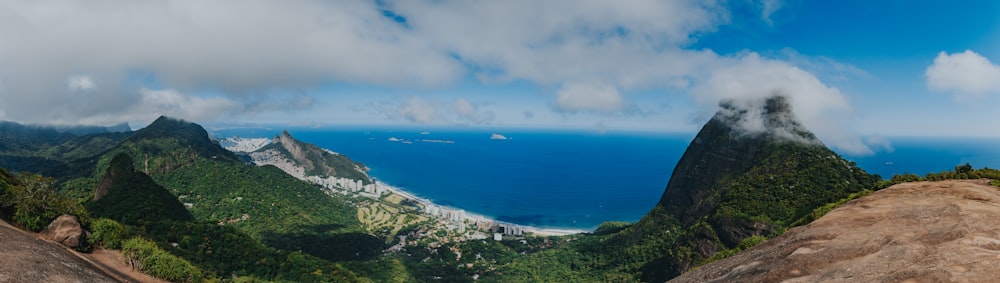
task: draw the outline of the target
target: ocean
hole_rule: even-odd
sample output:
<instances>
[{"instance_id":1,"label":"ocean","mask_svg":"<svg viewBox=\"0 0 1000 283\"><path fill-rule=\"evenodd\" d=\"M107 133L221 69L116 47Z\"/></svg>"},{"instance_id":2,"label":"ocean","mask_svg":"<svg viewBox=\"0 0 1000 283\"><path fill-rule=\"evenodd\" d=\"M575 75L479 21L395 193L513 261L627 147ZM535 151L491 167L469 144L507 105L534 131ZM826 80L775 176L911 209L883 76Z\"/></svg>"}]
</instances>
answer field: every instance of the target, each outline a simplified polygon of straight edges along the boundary
<instances>
[{"instance_id":1,"label":"ocean","mask_svg":"<svg viewBox=\"0 0 1000 283\"><path fill-rule=\"evenodd\" d=\"M535 227L591 230L606 221L638 221L659 201L674 168L695 133L670 134L629 132L596 133L579 131L503 130L499 132L507 140L491 139L493 132L470 129L457 129L303 128L288 130L295 138L341 153L372 168L369 174L382 182L395 186L439 204L461 209L502 221ZM967 162L978 168L985 166L1000 168L1000 149L996 139L890 138L894 149L867 156L844 155L867 171L885 177L904 172L922 174L950 169ZM281 130L239 129L214 131L216 137L272 137Z\"/></svg>"}]
</instances>

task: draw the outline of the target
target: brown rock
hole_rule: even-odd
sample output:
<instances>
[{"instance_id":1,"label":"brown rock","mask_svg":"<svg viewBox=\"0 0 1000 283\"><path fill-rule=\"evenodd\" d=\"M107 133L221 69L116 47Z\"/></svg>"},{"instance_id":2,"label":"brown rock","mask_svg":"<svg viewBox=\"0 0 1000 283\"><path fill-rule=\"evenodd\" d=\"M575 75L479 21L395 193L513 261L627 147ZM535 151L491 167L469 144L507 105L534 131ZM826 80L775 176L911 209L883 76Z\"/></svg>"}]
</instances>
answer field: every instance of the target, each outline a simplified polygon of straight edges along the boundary
<instances>
[{"instance_id":1,"label":"brown rock","mask_svg":"<svg viewBox=\"0 0 1000 283\"><path fill-rule=\"evenodd\" d=\"M64 214L55 219L47 228L43 230L41 234L43 238L53 241L58 242L67 247L74 248L78 248L85 244L89 233L82 228L77 217L72 215L66 215Z\"/></svg>"},{"instance_id":2,"label":"brown rock","mask_svg":"<svg viewBox=\"0 0 1000 283\"><path fill-rule=\"evenodd\" d=\"M900 184L847 203L808 225L794 228L782 235L732 257L697 268L676 278L671 282L982 282L993 282L1000 277L1000 269L996 268L1000 255L1000 223L1000 191L979 181L944 181Z\"/></svg>"},{"instance_id":3,"label":"brown rock","mask_svg":"<svg viewBox=\"0 0 1000 283\"><path fill-rule=\"evenodd\" d=\"M0 282L117 282L112 277L89 262L80 258L70 251L59 245L39 239L12 227L0 219Z\"/></svg>"}]
</instances>

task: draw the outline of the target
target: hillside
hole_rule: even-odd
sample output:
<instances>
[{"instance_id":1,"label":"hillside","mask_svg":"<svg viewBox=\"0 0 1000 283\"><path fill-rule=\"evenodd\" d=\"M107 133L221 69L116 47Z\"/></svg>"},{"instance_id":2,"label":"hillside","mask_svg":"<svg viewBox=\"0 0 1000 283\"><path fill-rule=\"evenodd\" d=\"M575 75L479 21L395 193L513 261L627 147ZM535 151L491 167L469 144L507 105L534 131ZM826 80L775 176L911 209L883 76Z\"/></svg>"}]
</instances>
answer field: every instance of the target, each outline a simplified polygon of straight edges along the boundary
<instances>
[{"instance_id":1,"label":"hillside","mask_svg":"<svg viewBox=\"0 0 1000 283\"><path fill-rule=\"evenodd\" d=\"M1000 200L1000 191L980 180L920 182L899 184L844 204L808 225L793 228L782 235L732 257L700 267L682 275L671 282L884 282L990 282L1000 278L1000 273L995 267L997 253L1000 249L1000 235L994 227L1000 226L1000 212L996 205Z\"/></svg>"},{"instance_id":2,"label":"hillside","mask_svg":"<svg viewBox=\"0 0 1000 283\"><path fill-rule=\"evenodd\" d=\"M147 127L139 130L119 145L100 156L96 172L101 176L105 174L102 168L108 168L114 155L124 154L134 159L133 166L136 170L150 175L155 182L162 186L187 207L196 220L230 225L260 240L296 233L315 233L327 235L360 231L355 209L344 196L328 195L321 189L288 175L272 166L259 167L244 163L240 159L211 140L204 128L197 124L165 117L161 117ZM366 254L353 249L352 253Z\"/></svg>"},{"instance_id":3,"label":"hillside","mask_svg":"<svg viewBox=\"0 0 1000 283\"><path fill-rule=\"evenodd\" d=\"M177 199L168 191L142 172L136 172L132 166L133 160L124 154L119 154L113 158L109 168L98 184L92 201L87 204L87 209L93 216L113 219L121 223L134 225L165 220L174 220L178 221L193 220L192 216Z\"/></svg>"},{"instance_id":4,"label":"hillside","mask_svg":"<svg viewBox=\"0 0 1000 283\"><path fill-rule=\"evenodd\" d=\"M293 176L302 179L308 176L333 177L360 180L365 184L372 184L371 180L366 173L367 168L362 164L354 161L344 155L326 150L311 144L294 139L286 130L279 135L275 136L271 143L249 154L253 162L258 165L273 165Z\"/></svg>"},{"instance_id":5,"label":"hillside","mask_svg":"<svg viewBox=\"0 0 1000 283\"><path fill-rule=\"evenodd\" d=\"M549 281L664 281L704 262L723 257L781 233L794 222L817 208L873 186L877 179L827 148L796 120L784 97L777 96L758 101L728 101L722 103L720 111L707 123L693 140L679 161L660 201L647 215L636 224L628 225L610 223L603 225L592 235L582 236L554 250L519 258L502 270L500 280ZM743 125L749 121L759 122L760 128L750 130ZM533 270L531 266L545 266L545 270Z\"/></svg>"}]
</instances>

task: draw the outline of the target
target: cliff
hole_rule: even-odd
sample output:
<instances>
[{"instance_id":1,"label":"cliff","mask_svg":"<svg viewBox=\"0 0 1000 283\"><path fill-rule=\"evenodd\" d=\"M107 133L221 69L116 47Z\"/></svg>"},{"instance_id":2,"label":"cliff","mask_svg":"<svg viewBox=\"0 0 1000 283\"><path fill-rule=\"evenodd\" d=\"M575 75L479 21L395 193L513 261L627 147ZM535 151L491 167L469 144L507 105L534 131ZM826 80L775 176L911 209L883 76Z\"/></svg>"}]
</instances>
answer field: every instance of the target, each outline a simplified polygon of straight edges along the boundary
<instances>
[{"instance_id":1,"label":"cliff","mask_svg":"<svg viewBox=\"0 0 1000 283\"><path fill-rule=\"evenodd\" d=\"M256 165L273 165L298 178L303 179L308 176L336 177L360 180L365 184L373 183L366 173L365 165L354 161L344 155L326 150L314 145L297 140L290 135L287 131L283 131L280 135L276 136L270 144L249 154Z\"/></svg>"},{"instance_id":2,"label":"cliff","mask_svg":"<svg viewBox=\"0 0 1000 283\"><path fill-rule=\"evenodd\" d=\"M782 235L732 257L700 267L682 275L671 282L943 282L990 282L1000 278L1000 271L994 267L1000 247L1000 235L994 227L1000 226L1000 211L996 205L1000 200L1000 191L982 181L940 181L899 184L844 204L808 225L793 228Z\"/></svg>"}]
</instances>

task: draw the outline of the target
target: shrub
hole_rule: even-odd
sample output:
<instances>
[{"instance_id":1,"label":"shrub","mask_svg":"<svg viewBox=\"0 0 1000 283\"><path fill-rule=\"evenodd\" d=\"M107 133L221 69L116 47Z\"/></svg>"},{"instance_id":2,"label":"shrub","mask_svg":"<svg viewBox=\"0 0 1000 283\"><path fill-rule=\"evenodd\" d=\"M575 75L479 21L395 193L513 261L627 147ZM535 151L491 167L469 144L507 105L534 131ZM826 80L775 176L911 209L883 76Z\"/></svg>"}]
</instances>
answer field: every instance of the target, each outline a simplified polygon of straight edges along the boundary
<instances>
[{"instance_id":1,"label":"shrub","mask_svg":"<svg viewBox=\"0 0 1000 283\"><path fill-rule=\"evenodd\" d=\"M153 242L139 237L135 237L125 241L122 244L122 253L125 258L126 263L130 265L133 269L137 269L152 276L174 282L200 282L204 280L202 272L188 261L173 255L160 248Z\"/></svg>"},{"instance_id":2,"label":"shrub","mask_svg":"<svg viewBox=\"0 0 1000 283\"><path fill-rule=\"evenodd\" d=\"M104 218L99 218L91 223L91 229L92 234L88 240L91 244L99 245L111 249L118 249L122 247L122 243L129 234L129 230L123 225L113 220Z\"/></svg>"}]
</instances>

